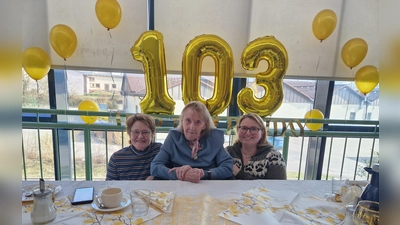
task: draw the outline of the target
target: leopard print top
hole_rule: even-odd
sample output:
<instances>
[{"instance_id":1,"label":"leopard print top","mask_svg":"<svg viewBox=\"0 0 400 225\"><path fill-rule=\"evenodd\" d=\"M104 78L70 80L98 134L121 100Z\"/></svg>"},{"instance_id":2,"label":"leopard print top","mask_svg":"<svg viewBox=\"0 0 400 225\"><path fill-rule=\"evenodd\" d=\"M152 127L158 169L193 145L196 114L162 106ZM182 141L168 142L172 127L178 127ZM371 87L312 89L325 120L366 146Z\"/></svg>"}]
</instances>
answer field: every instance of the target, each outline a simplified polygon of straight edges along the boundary
<instances>
[{"instance_id":1,"label":"leopard print top","mask_svg":"<svg viewBox=\"0 0 400 225\"><path fill-rule=\"evenodd\" d=\"M287 180L286 171L286 165L284 160L281 154L278 150L274 149L272 145L265 146L258 149L255 155L251 158L247 164L243 165L243 157L241 151L241 143L236 143L232 146L228 146L226 149L233 159L234 163L240 170L240 172L236 174L235 178L244 180L263 179L280 179Z\"/></svg>"}]
</instances>

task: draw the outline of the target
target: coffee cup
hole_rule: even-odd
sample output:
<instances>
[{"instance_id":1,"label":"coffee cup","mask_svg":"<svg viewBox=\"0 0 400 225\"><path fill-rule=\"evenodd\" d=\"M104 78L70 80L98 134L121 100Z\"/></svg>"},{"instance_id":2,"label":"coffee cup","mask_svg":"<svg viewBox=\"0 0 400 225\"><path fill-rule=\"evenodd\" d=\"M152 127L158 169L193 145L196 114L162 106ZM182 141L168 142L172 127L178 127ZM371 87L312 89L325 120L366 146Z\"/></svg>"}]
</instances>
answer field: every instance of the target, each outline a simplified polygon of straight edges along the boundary
<instances>
[{"instance_id":1,"label":"coffee cup","mask_svg":"<svg viewBox=\"0 0 400 225\"><path fill-rule=\"evenodd\" d=\"M103 190L101 194L101 200L105 207L107 208L111 208L118 207L121 203L123 199L123 193L121 189L119 188L107 188Z\"/></svg>"}]
</instances>

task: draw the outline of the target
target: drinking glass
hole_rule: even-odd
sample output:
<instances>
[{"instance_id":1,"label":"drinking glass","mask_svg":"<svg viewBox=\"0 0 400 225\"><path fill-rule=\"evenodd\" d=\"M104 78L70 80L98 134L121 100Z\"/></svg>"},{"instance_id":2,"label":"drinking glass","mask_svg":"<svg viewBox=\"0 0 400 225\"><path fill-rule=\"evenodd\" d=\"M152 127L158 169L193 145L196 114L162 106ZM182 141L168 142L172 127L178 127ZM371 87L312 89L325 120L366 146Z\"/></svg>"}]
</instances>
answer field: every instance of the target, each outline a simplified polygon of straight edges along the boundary
<instances>
[{"instance_id":1,"label":"drinking glass","mask_svg":"<svg viewBox=\"0 0 400 225\"><path fill-rule=\"evenodd\" d=\"M147 190L142 190L132 190L130 194L131 199L132 215L136 217L139 217L147 215L149 208L149 194L147 193L151 193Z\"/></svg>"},{"instance_id":2,"label":"drinking glass","mask_svg":"<svg viewBox=\"0 0 400 225\"><path fill-rule=\"evenodd\" d=\"M363 200L359 201L354 211L353 216L353 220L356 225L378 225L379 223L379 203L377 202L370 201L366 200Z\"/></svg>"}]
</instances>

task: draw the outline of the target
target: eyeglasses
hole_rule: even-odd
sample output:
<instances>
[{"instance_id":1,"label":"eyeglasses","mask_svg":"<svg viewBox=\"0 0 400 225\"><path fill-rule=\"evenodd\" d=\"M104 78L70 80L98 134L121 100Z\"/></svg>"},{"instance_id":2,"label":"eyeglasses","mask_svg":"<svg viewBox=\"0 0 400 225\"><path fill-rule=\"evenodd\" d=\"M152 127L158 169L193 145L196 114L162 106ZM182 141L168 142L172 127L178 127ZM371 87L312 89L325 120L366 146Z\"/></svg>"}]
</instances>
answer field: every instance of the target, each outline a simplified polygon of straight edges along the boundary
<instances>
[{"instance_id":1,"label":"eyeglasses","mask_svg":"<svg viewBox=\"0 0 400 225\"><path fill-rule=\"evenodd\" d=\"M133 130L135 131L131 131L131 133L134 137L138 137L140 133L141 134L142 134L143 137L147 137L149 136L151 132L149 131L143 131Z\"/></svg>"},{"instance_id":2,"label":"eyeglasses","mask_svg":"<svg viewBox=\"0 0 400 225\"><path fill-rule=\"evenodd\" d=\"M240 126L238 127L241 134L242 132L243 134L247 133L248 130L250 130L250 133L253 134L257 134L258 131L261 130L261 129L257 127L252 127Z\"/></svg>"}]
</instances>

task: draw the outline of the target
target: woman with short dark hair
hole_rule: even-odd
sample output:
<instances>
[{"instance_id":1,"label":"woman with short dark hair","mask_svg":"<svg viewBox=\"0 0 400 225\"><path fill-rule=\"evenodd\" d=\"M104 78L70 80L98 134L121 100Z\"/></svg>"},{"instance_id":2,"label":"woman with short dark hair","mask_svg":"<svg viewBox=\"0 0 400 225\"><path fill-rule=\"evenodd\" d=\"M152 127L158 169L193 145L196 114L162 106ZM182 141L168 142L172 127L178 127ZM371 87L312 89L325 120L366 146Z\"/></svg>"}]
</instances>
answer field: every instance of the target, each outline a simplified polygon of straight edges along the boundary
<instances>
[{"instance_id":1,"label":"woman with short dark hair","mask_svg":"<svg viewBox=\"0 0 400 225\"><path fill-rule=\"evenodd\" d=\"M106 180L150 180L154 178L150 174L150 164L159 151L161 144L153 141L155 136L156 127L154 120L151 116L144 114L138 113L129 117L126 122L126 131L130 138L129 142L130 146L124 148L112 154L108 163Z\"/></svg>"}]
</instances>

